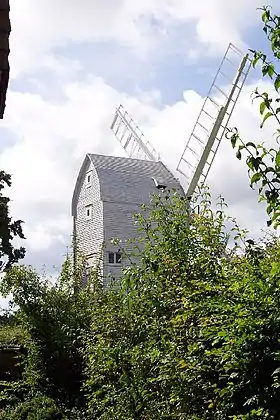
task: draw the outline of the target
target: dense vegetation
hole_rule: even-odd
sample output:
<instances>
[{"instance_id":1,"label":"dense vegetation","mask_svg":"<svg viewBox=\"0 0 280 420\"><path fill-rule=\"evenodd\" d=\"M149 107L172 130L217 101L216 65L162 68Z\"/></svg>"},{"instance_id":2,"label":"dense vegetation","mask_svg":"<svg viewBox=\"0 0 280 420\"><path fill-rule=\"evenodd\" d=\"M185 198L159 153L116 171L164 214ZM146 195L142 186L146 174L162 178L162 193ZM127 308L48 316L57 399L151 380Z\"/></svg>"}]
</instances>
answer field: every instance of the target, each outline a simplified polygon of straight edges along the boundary
<instances>
[{"instance_id":1,"label":"dense vegetation","mask_svg":"<svg viewBox=\"0 0 280 420\"><path fill-rule=\"evenodd\" d=\"M20 344L24 349L22 360L24 370L21 380L0 382L0 420L55 419L148 420L166 419L211 420L280 419L280 242L278 236L268 235L256 244L226 214L223 200L213 204L208 191L204 188L190 205L189 201L176 192L160 192L136 219L142 238L134 242L137 262L126 269L120 282L106 292L102 290L98 269L89 273L87 287L81 288L83 261L78 262L77 269L73 269L71 255L67 258L56 282L43 278L30 267L14 266L8 270L1 284L1 295L12 294L15 313L12 320L2 319L0 337L2 341ZM261 183L260 189L272 210L268 209L271 222L277 225L279 218L277 189L272 195L265 192L266 185L276 188L279 181L277 150L272 165L273 177L264 182L267 176L260 159L266 159L271 151L243 143L235 129L231 139L234 146L249 153L247 163L256 176L252 181ZM280 19L265 8L263 18L273 48L278 48ZM269 29L279 31L272 38Z\"/></svg>"},{"instance_id":2,"label":"dense vegetation","mask_svg":"<svg viewBox=\"0 0 280 420\"><path fill-rule=\"evenodd\" d=\"M224 213L222 200L215 214L210 208L209 197L206 191L191 214L188 200L175 193L156 196L149 209L144 207L138 223L144 239L138 248L139 262L126 270L119 286L102 293L98 273L92 272L86 289L79 286L80 273L75 279L70 257L65 261L60 278L54 284L43 279L30 268L14 267L9 270L1 286L2 294L13 293L13 303L18 306L17 317L23 332L22 338L27 354L24 359L24 373L21 381L1 384L0 400L3 419L157 419L216 419L279 418L280 326L279 308L280 290L280 245L278 239L272 237L257 245L245 241L244 233ZM235 246L230 249L227 245L230 225L235 238Z\"/></svg>"}]
</instances>

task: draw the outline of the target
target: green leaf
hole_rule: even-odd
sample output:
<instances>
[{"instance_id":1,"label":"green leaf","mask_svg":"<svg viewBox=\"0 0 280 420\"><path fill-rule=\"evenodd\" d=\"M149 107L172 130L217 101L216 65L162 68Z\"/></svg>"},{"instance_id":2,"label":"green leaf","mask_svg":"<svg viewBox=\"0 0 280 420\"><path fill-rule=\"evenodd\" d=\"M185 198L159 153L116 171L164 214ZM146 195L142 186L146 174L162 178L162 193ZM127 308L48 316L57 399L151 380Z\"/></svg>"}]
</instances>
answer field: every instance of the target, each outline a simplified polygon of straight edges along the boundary
<instances>
[{"instance_id":1,"label":"green leaf","mask_svg":"<svg viewBox=\"0 0 280 420\"><path fill-rule=\"evenodd\" d=\"M254 168L253 161L252 163L252 158L248 158L246 162L248 167L249 167L249 170L253 170Z\"/></svg>"},{"instance_id":2,"label":"green leaf","mask_svg":"<svg viewBox=\"0 0 280 420\"><path fill-rule=\"evenodd\" d=\"M265 122L269 117L273 116L273 113L269 111L269 112L266 113L260 126L260 128L263 128Z\"/></svg>"},{"instance_id":3,"label":"green leaf","mask_svg":"<svg viewBox=\"0 0 280 420\"><path fill-rule=\"evenodd\" d=\"M241 152L239 149L236 154L236 156L240 161L242 157Z\"/></svg>"},{"instance_id":4,"label":"green leaf","mask_svg":"<svg viewBox=\"0 0 280 420\"><path fill-rule=\"evenodd\" d=\"M247 149L249 147L253 147L255 150L257 148L255 144L252 142L248 142L246 145Z\"/></svg>"},{"instance_id":5,"label":"green leaf","mask_svg":"<svg viewBox=\"0 0 280 420\"><path fill-rule=\"evenodd\" d=\"M255 170L258 170L261 163L261 159L260 158L256 158L252 157L251 159L253 166Z\"/></svg>"},{"instance_id":6,"label":"green leaf","mask_svg":"<svg viewBox=\"0 0 280 420\"><path fill-rule=\"evenodd\" d=\"M269 71L269 66L270 65L267 64L263 65L262 70L262 74L264 78L268 73Z\"/></svg>"},{"instance_id":7,"label":"green leaf","mask_svg":"<svg viewBox=\"0 0 280 420\"><path fill-rule=\"evenodd\" d=\"M238 137L237 135L232 135L231 140L232 147L235 148Z\"/></svg>"},{"instance_id":8,"label":"green leaf","mask_svg":"<svg viewBox=\"0 0 280 420\"><path fill-rule=\"evenodd\" d=\"M262 15L262 20L265 24L266 23L270 20L270 14L269 10L265 10Z\"/></svg>"},{"instance_id":9,"label":"green leaf","mask_svg":"<svg viewBox=\"0 0 280 420\"><path fill-rule=\"evenodd\" d=\"M259 60L259 57L254 57L252 60L252 67L255 68Z\"/></svg>"},{"instance_id":10,"label":"green leaf","mask_svg":"<svg viewBox=\"0 0 280 420\"><path fill-rule=\"evenodd\" d=\"M277 92L279 91L280 85L280 74L278 74L274 82L274 86Z\"/></svg>"},{"instance_id":11,"label":"green leaf","mask_svg":"<svg viewBox=\"0 0 280 420\"><path fill-rule=\"evenodd\" d=\"M280 167L280 150L279 150L276 155L275 162L277 167Z\"/></svg>"},{"instance_id":12,"label":"green leaf","mask_svg":"<svg viewBox=\"0 0 280 420\"><path fill-rule=\"evenodd\" d=\"M258 51L254 50L249 49L249 50L253 55L252 64L253 68L255 68L258 62L262 57L263 61L265 61L264 54L260 53L262 52L256 52Z\"/></svg>"},{"instance_id":13,"label":"green leaf","mask_svg":"<svg viewBox=\"0 0 280 420\"><path fill-rule=\"evenodd\" d=\"M278 219L279 221L280 213L279 211L275 211L275 212L272 217L271 219L273 223L274 222Z\"/></svg>"},{"instance_id":14,"label":"green leaf","mask_svg":"<svg viewBox=\"0 0 280 420\"><path fill-rule=\"evenodd\" d=\"M272 79L275 73L275 69L274 65L270 64L272 65L269 65L268 70L268 74L271 79Z\"/></svg>"},{"instance_id":15,"label":"green leaf","mask_svg":"<svg viewBox=\"0 0 280 420\"><path fill-rule=\"evenodd\" d=\"M260 113L262 116L267 106L266 102L264 101L260 103Z\"/></svg>"},{"instance_id":16,"label":"green leaf","mask_svg":"<svg viewBox=\"0 0 280 420\"><path fill-rule=\"evenodd\" d=\"M251 179L251 186L255 183L259 181L262 177L262 173L260 172L258 172L254 174Z\"/></svg>"}]
</instances>

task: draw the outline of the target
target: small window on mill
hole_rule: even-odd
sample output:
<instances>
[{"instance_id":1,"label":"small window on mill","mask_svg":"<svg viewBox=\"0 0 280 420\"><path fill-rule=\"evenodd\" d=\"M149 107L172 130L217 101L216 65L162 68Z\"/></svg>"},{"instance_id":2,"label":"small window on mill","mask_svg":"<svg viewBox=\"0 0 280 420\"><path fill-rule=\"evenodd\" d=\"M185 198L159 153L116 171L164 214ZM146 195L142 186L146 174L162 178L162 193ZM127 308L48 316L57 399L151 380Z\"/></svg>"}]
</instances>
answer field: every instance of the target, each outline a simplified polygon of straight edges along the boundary
<instances>
[{"instance_id":1,"label":"small window on mill","mask_svg":"<svg viewBox=\"0 0 280 420\"><path fill-rule=\"evenodd\" d=\"M121 253L119 252L108 252L108 260L109 264L121 264Z\"/></svg>"},{"instance_id":2,"label":"small window on mill","mask_svg":"<svg viewBox=\"0 0 280 420\"><path fill-rule=\"evenodd\" d=\"M86 219L90 219L92 215L92 207L93 206L89 205L85 207L85 213Z\"/></svg>"},{"instance_id":3,"label":"small window on mill","mask_svg":"<svg viewBox=\"0 0 280 420\"><path fill-rule=\"evenodd\" d=\"M87 173L86 176L86 186L89 187L91 186L92 178L92 171L91 171Z\"/></svg>"}]
</instances>

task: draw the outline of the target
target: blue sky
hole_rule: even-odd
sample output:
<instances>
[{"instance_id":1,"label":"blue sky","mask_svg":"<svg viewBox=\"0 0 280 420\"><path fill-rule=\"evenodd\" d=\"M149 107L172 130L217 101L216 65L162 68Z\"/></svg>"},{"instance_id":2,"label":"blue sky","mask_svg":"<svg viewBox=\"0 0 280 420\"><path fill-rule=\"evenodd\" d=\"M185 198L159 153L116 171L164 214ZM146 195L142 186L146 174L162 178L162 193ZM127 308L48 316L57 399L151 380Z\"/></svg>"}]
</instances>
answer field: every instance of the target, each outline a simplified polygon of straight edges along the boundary
<instances>
[{"instance_id":1,"label":"blue sky","mask_svg":"<svg viewBox=\"0 0 280 420\"><path fill-rule=\"evenodd\" d=\"M135 50L128 46L123 46L111 40L103 40L83 43L69 42L64 47L54 47L51 54L59 61L62 57L72 61L78 61L81 67L74 75L74 80L82 80L89 75L101 76L107 84L120 91L133 95L138 89L147 91L155 89L161 91L162 102L169 105L181 100L183 91L191 89L204 96L207 92L223 55L222 49L215 54L209 53L207 44L200 47L203 51L197 58L188 57L187 51L184 47L184 41L195 28L194 24L189 24L187 31L180 24L169 36L166 43L157 51L147 57L139 56ZM55 99L59 98L58 92L61 87L57 80L56 71L43 69L33 72L31 67L27 75L23 74L16 78L11 80L10 86L12 90L23 92L37 92L36 86L30 80L35 79L39 80L46 86L52 85L52 89L43 93L47 100L53 94ZM267 43L261 28L261 22L244 32L244 40L250 48L259 48L267 51ZM251 73L251 80L259 76ZM259 13L253 9L252 13Z\"/></svg>"},{"instance_id":2,"label":"blue sky","mask_svg":"<svg viewBox=\"0 0 280 420\"><path fill-rule=\"evenodd\" d=\"M79 4L73 0L10 0L12 29L11 42L11 75L5 119L0 123L1 142L0 151L0 165L14 176L11 192L13 214L25 221L27 260L39 269L45 264L47 271L53 271L53 266L59 266L65 254L71 232L70 202L78 170L86 152L113 154L123 153L109 129L115 107L123 103L171 166L175 167L229 41L246 51L247 47L266 48L256 7L263 4L258 0L236 0L233 5L223 0L198 0L194 3L183 0L105 0L101 3L95 0L80 0ZM237 161L228 145L223 144L208 179L214 195L224 194L234 215L256 235L264 225L265 216L257 201L255 194L249 189L245 165ZM271 135L271 131L260 132L257 110L251 104L250 93L259 82L259 72L252 72L238 104L232 123L239 126L245 137L259 139ZM279 8L278 1L272 0L271 4ZM268 84L263 84L263 88L270 88Z\"/></svg>"}]
</instances>

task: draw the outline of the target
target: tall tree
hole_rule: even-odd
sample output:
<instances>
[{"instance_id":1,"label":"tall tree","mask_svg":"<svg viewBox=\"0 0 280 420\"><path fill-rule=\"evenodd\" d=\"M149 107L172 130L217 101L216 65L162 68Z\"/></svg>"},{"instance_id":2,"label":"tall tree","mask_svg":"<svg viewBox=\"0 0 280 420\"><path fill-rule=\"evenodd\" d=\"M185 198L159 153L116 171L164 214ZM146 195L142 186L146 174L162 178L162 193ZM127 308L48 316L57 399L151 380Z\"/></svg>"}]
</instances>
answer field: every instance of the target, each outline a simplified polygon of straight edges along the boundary
<instances>
[{"instance_id":1,"label":"tall tree","mask_svg":"<svg viewBox=\"0 0 280 420\"><path fill-rule=\"evenodd\" d=\"M11 187L11 176L4 171L0 171L0 261L5 257L7 258L6 268L8 268L13 264L17 262L25 256L25 250L23 247L15 248L13 244L13 240L16 236L22 239L25 239L22 229L22 221L20 220L13 221L9 213L9 207L10 199L2 193L6 186Z\"/></svg>"}]
</instances>

